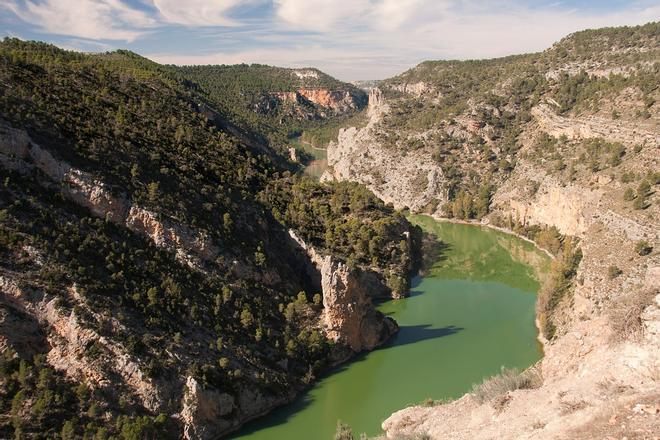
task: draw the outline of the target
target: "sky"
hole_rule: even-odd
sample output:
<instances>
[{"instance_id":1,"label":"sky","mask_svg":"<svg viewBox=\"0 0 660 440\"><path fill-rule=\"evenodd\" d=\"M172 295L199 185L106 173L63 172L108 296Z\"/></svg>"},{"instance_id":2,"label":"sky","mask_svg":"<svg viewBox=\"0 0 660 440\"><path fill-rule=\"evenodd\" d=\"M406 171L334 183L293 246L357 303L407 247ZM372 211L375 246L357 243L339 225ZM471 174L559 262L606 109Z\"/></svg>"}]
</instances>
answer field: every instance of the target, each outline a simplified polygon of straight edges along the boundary
<instances>
[{"instance_id":1,"label":"sky","mask_svg":"<svg viewBox=\"0 0 660 440\"><path fill-rule=\"evenodd\" d=\"M0 37L8 36L50 42L66 49L89 51L128 49L161 63L184 64L220 64L257 63L291 67L316 67L342 80L384 79L402 72L424 60L488 58L543 50L571 32L589 28L639 24L660 20L660 0L344 0L0 0Z\"/></svg>"}]
</instances>

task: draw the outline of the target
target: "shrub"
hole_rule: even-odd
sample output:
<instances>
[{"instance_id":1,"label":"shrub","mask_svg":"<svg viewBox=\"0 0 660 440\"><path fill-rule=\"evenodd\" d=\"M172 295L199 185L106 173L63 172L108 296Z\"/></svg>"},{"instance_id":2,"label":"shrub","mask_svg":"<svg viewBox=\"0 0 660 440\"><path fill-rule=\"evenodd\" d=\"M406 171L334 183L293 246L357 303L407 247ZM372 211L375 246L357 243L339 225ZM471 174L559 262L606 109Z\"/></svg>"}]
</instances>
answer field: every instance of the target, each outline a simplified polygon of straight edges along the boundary
<instances>
[{"instance_id":1,"label":"shrub","mask_svg":"<svg viewBox=\"0 0 660 440\"><path fill-rule=\"evenodd\" d=\"M516 369L507 369L502 367L500 374L487 378L480 384L473 385L472 392L476 399L481 403L493 401L495 399L506 394L507 392L519 389L529 389L538 388L542 383L542 377L540 371L535 367L530 368L522 372Z\"/></svg>"},{"instance_id":2,"label":"shrub","mask_svg":"<svg viewBox=\"0 0 660 440\"><path fill-rule=\"evenodd\" d=\"M613 303L609 311L609 319L612 330L612 342L620 342L626 340L636 341L640 339L643 334L643 322L641 316L644 310L653 303L656 292L650 290L637 290L619 299Z\"/></svg>"},{"instance_id":3,"label":"shrub","mask_svg":"<svg viewBox=\"0 0 660 440\"><path fill-rule=\"evenodd\" d=\"M635 194L633 189L631 188L627 188L624 192L623 196L623 200L626 201L631 201L635 199Z\"/></svg>"},{"instance_id":4,"label":"shrub","mask_svg":"<svg viewBox=\"0 0 660 440\"><path fill-rule=\"evenodd\" d=\"M426 407L431 407L435 406L435 400L431 398L426 398L428 399L423 400L420 405Z\"/></svg>"},{"instance_id":5,"label":"shrub","mask_svg":"<svg viewBox=\"0 0 660 440\"><path fill-rule=\"evenodd\" d=\"M651 253L653 249L653 248L647 241L643 240L636 242L635 248L635 252L636 252L641 256L645 256Z\"/></svg>"},{"instance_id":6,"label":"shrub","mask_svg":"<svg viewBox=\"0 0 660 440\"><path fill-rule=\"evenodd\" d=\"M639 185L637 191L637 196L633 203L633 208L639 210L648 208L647 198L652 194L651 186L648 180L643 180Z\"/></svg>"},{"instance_id":7,"label":"shrub","mask_svg":"<svg viewBox=\"0 0 660 440\"><path fill-rule=\"evenodd\" d=\"M571 287L573 279L577 272L577 268L582 258L582 250L576 247L577 243L571 239L565 239L559 257L552 262L548 279L539 292L537 303L537 313L542 333L548 339L554 338L556 327L553 322L552 316L554 311Z\"/></svg>"},{"instance_id":8,"label":"shrub","mask_svg":"<svg viewBox=\"0 0 660 440\"><path fill-rule=\"evenodd\" d=\"M621 269L616 266L613 265L608 267L607 276L608 274L608 279L612 280L621 275L623 272Z\"/></svg>"},{"instance_id":9,"label":"shrub","mask_svg":"<svg viewBox=\"0 0 660 440\"><path fill-rule=\"evenodd\" d=\"M349 425L344 423L339 420L337 423L337 426L334 438L334 440L355 440L352 429Z\"/></svg>"},{"instance_id":10,"label":"shrub","mask_svg":"<svg viewBox=\"0 0 660 440\"><path fill-rule=\"evenodd\" d=\"M633 208L637 210L643 210L647 208L648 204L646 200L645 199L638 196L633 202Z\"/></svg>"}]
</instances>

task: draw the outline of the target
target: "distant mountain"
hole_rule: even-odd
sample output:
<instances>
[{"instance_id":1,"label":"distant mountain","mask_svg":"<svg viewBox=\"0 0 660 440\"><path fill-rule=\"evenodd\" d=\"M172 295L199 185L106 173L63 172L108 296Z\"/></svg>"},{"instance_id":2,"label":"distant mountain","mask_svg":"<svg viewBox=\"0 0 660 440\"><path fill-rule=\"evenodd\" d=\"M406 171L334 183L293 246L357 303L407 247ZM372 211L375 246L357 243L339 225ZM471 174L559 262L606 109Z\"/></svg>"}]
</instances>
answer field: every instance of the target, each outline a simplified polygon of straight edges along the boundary
<instances>
[{"instance_id":1,"label":"distant mountain","mask_svg":"<svg viewBox=\"0 0 660 440\"><path fill-rule=\"evenodd\" d=\"M290 69L255 64L251 65L235 65L171 67L179 74L201 88L203 94L230 120L240 126L245 126L254 132L263 133L273 146L286 142L287 138L298 134L307 129L317 128L325 124L343 120L364 108L367 103L367 96L365 92L350 84L341 82L314 68Z\"/></svg>"}]
</instances>

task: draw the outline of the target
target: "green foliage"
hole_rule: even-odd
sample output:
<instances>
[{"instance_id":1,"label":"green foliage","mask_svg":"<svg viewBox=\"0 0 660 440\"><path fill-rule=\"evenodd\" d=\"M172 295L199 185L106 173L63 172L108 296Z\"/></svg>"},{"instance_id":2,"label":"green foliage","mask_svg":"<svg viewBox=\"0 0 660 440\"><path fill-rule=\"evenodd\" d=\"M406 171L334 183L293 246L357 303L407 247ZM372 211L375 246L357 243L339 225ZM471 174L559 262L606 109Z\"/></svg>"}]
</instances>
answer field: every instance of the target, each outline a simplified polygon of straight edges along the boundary
<instances>
[{"instance_id":1,"label":"green foliage","mask_svg":"<svg viewBox=\"0 0 660 440\"><path fill-rule=\"evenodd\" d=\"M0 426L0 436L7 438L17 436L19 431L26 438L60 438L64 439L91 438L107 438L111 435L123 439L165 438L178 438L172 431L173 421L165 415L154 417L139 413L128 416L118 416L110 410L111 421L102 413L100 404L104 410L113 409L108 406L108 401L88 390L81 383L77 386L61 373L48 367L42 354L28 359L21 359L10 348L0 355L0 380L3 384L0 394L0 406L4 412L11 412L13 426Z\"/></svg>"},{"instance_id":2,"label":"green foliage","mask_svg":"<svg viewBox=\"0 0 660 440\"><path fill-rule=\"evenodd\" d=\"M636 196L633 202L633 208L640 210L645 209L649 206L648 199L652 194L652 189L650 184L648 180L644 180L638 185Z\"/></svg>"},{"instance_id":3,"label":"green foliage","mask_svg":"<svg viewBox=\"0 0 660 440\"><path fill-rule=\"evenodd\" d=\"M487 179L485 183L479 186L473 185L466 189L460 189L455 198L442 207L444 212L449 218L454 218L466 220L469 219L480 219L490 212L490 203L494 188Z\"/></svg>"},{"instance_id":4,"label":"green foliage","mask_svg":"<svg viewBox=\"0 0 660 440\"><path fill-rule=\"evenodd\" d=\"M629 187L624 191L623 198L623 200L626 201L631 201L635 199L635 193L633 189Z\"/></svg>"},{"instance_id":5,"label":"green foliage","mask_svg":"<svg viewBox=\"0 0 660 440\"><path fill-rule=\"evenodd\" d=\"M572 287L572 281L577 272L577 268L582 258L582 251L577 247L577 243L575 239L567 238L562 237L561 251L556 259L552 261L548 279L539 292L537 302L537 314L542 332L547 339L551 339L555 336L556 330L556 325L554 321L554 311Z\"/></svg>"},{"instance_id":6,"label":"green foliage","mask_svg":"<svg viewBox=\"0 0 660 440\"><path fill-rule=\"evenodd\" d=\"M640 256L644 256L648 255L652 252L653 248L646 240L639 240L635 245L635 252L639 254Z\"/></svg>"},{"instance_id":7,"label":"green foliage","mask_svg":"<svg viewBox=\"0 0 660 440\"><path fill-rule=\"evenodd\" d=\"M472 392L476 399L481 403L490 402L507 394L508 392L520 389L527 389L538 388L542 383L542 379L539 370L535 368L531 368L522 372L516 369L507 369L502 367L500 374L487 378L480 384L473 385Z\"/></svg>"},{"instance_id":8,"label":"green foliage","mask_svg":"<svg viewBox=\"0 0 660 440\"><path fill-rule=\"evenodd\" d=\"M546 249L554 255L559 255L562 249L563 236L562 236L557 228L553 226L549 228L545 228L534 234L533 239L542 249Z\"/></svg>"},{"instance_id":9,"label":"green foliage","mask_svg":"<svg viewBox=\"0 0 660 440\"><path fill-rule=\"evenodd\" d=\"M286 144L288 138L303 132L311 132L307 136L324 141L327 137L320 133L331 131L330 127L338 124L366 105L367 97L363 91L351 85L337 80L315 69L289 69L256 64L196 66L171 67L183 80L198 88L229 122L259 135L272 147L277 149ZM330 110L319 107L304 97L294 101L283 98L278 98L278 94L303 90L317 90L326 89L336 93L348 92L357 104L357 109L335 114Z\"/></svg>"},{"instance_id":10,"label":"green foliage","mask_svg":"<svg viewBox=\"0 0 660 440\"><path fill-rule=\"evenodd\" d=\"M613 280L613 279L618 277L619 276L624 272L619 268L616 266L612 265L608 267L607 273L608 279Z\"/></svg>"},{"instance_id":11,"label":"green foliage","mask_svg":"<svg viewBox=\"0 0 660 440\"><path fill-rule=\"evenodd\" d=\"M125 51L94 55L69 52L44 44L7 39L0 44L0 82L6 86L0 95L1 125L25 129L33 140L53 155L100 180L110 194L152 212L154 221L185 226L204 235L219 248L217 256L189 265L172 250L155 246L150 239L108 219L97 218L88 210L67 200L56 185L40 172L23 175L0 169L0 270L25 275L25 286L43 292L66 317L74 313L78 324L99 331L107 341L120 345L146 375L159 381L191 374L204 386L235 394L241 389L255 389L268 396L279 396L311 379L326 366L330 345L321 332L309 330L321 311L320 300L300 302L295 294L313 286L290 264L289 239L283 226L292 227L308 240L350 264L375 265L406 280L412 266L412 249L399 245L411 228L403 216L383 204L362 187L347 185L327 187L292 176L278 165L280 158L249 140L263 133L238 133L227 125L228 117L212 109L222 97L182 79L181 70L159 65ZM101 399L81 384L70 396L72 413L62 410L56 421L48 414L58 394L49 394L51 379L29 363L16 363L16 388L3 399L6 414L14 407L14 423L1 436L34 432L31 423L42 424L48 435L82 437L88 420L102 418L108 410L116 422L107 433L118 438L158 438L159 422L140 412L139 400L122 389ZM82 360L98 367L112 355L100 339L89 345ZM24 250L29 246L42 257L35 259ZM69 291L74 285L80 300L73 301ZM235 106L227 96L226 108ZM177 356L163 356L164 349Z\"/></svg>"},{"instance_id":12,"label":"green foliage","mask_svg":"<svg viewBox=\"0 0 660 440\"><path fill-rule=\"evenodd\" d=\"M320 184L309 178L297 179L290 178L274 181L261 193L261 198L272 210L277 218L285 227L294 229L305 241L354 267L374 267L381 268L383 272L392 274L388 279L391 283L390 288L402 295L408 288L408 277L414 271L418 259L415 254L421 233L409 224L403 214L386 205L361 185L347 182L337 183L330 186ZM405 240L408 234L411 241Z\"/></svg>"}]
</instances>

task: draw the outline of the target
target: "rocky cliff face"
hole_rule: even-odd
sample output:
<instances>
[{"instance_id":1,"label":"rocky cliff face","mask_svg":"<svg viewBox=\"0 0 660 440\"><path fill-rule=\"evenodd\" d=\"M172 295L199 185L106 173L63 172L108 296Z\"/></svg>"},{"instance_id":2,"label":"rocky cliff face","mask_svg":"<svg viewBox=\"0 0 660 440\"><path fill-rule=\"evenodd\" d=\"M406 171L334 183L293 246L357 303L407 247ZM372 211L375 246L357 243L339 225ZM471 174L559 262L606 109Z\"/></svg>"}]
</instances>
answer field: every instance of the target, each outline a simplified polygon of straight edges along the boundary
<instances>
[{"instance_id":1,"label":"rocky cliff face","mask_svg":"<svg viewBox=\"0 0 660 440\"><path fill-rule=\"evenodd\" d=\"M64 295L76 304L78 312L60 307L58 296L37 290L24 289L7 276L0 276L0 302L2 306L0 347L15 349L23 354L46 353L48 363L74 381L83 381L93 390L124 396L152 413L176 413L183 426L183 436L188 439L214 438L238 427L243 422L264 414L274 407L285 403L295 396L294 390L279 396L266 395L249 388L229 394L214 388L203 387L194 377L188 376L186 380L162 381L151 379L145 372L148 366L133 355L128 354L125 346L98 333L89 320L91 318L126 331L120 323L94 313L73 284ZM38 145L23 131L3 125L0 132L0 160L5 167L26 174L42 173L47 178L43 183L59 190L66 198L88 209L95 216L140 234L157 246L173 252L178 260L192 268L203 271L220 253L219 248L203 234L137 205L90 174L57 159L48 151ZM378 274L349 268L330 256L321 256L291 233L304 253L311 278L323 295L323 312L318 319L318 326L328 338L339 344L331 362L344 362L355 353L372 349L386 341L397 329L396 323L375 310L371 302L371 295L385 296L390 293ZM91 346L98 354L92 359L88 354ZM189 355L168 353L168 358ZM251 272L240 276L249 277L258 275ZM37 252L33 258L37 263L40 259ZM88 318L82 319L77 313L83 313Z\"/></svg>"},{"instance_id":2,"label":"rocky cliff face","mask_svg":"<svg viewBox=\"0 0 660 440\"><path fill-rule=\"evenodd\" d=\"M408 154L394 148L388 149L375 139L377 131L383 117L389 110L381 91L376 88L371 91L369 98L368 114L370 119L366 127L362 128L351 127L340 130L337 141L328 146L327 153L329 169L321 180L351 180L365 184L379 197L387 203L391 203L397 208L407 207L415 211L421 211L432 202L439 203L446 202L448 196L442 169L437 166L430 157L422 152Z\"/></svg>"},{"instance_id":3,"label":"rocky cliff face","mask_svg":"<svg viewBox=\"0 0 660 440\"><path fill-rule=\"evenodd\" d=\"M163 398L163 393L167 394L173 391L171 386L163 383L157 385L143 373L143 368L136 359L127 354L125 348L102 336L96 331L82 322L75 312L68 313L58 306L57 298L42 291L21 288L17 281L5 276L0 276L0 302L11 311L29 317L28 321L38 323L44 338L35 350L46 353L49 363L75 381L83 381L93 389L101 389L112 394L126 392L138 398L141 405L155 412L171 410ZM74 284L66 295L86 309L80 300ZM5 320L7 335L18 334L19 326L14 328ZM91 358L88 353L92 346L101 353L98 357ZM109 374L116 375L122 379L110 381ZM21 348L15 341L8 346Z\"/></svg>"},{"instance_id":4,"label":"rocky cliff face","mask_svg":"<svg viewBox=\"0 0 660 440\"><path fill-rule=\"evenodd\" d=\"M315 119L356 107L364 92L312 69L295 70L255 66L177 69L161 66L126 51L98 55L70 54L46 44L7 39L0 42L0 82L6 86L0 94L0 282L0 406L13 410L0 415L0 436L55 436L72 431L74 437L118 436L130 431L135 438L216 438L290 400L325 369L379 343L393 332L392 323L374 311L367 294L384 292L381 275L392 285L386 293L406 291L412 251L404 241L411 228L402 216L381 204L366 189L350 185L323 186L289 173L291 165L276 151L291 130L319 125L252 114L254 99L277 89L296 91L295 103L280 103L282 108L309 110ZM300 272L288 226L336 257L320 262L313 277ZM365 255L361 242L345 243L341 236L356 229L378 239ZM338 261L350 261L364 268L377 265L382 274L350 269ZM315 296L325 285L327 314ZM305 253L306 266L314 266Z\"/></svg>"},{"instance_id":5,"label":"rocky cliff face","mask_svg":"<svg viewBox=\"0 0 660 440\"><path fill-rule=\"evenodd\" d=\"M509 217L524 225L554 226L563 234L580 237L583 255L574 292L556 312L562 335L544 345L545 356L540 367L545 381L540 389L509 392L503 407L480 403L470 394L450 404L431 408L411 407L395 413L382 424L387 437L426 435L434 439L508 438L582 438L615 432L624 435L634 430L648 434L657 430L657 374L660 359L657 347L657 337L659 296L649 305L645 305L641 317L644 339L619 343L611 342L617 336L612 328L612 309L638 295L648 297L648 292L658 292L659 254L642 257L633 250L637 241L644 240L657 249L660 244L657 202L644 211L635 211L621 202L624 185L603 172L580 176L570 184L531 161L520 160L511 175L496 190L492 199L492 216ZM416 163L433 170L434 164L415 154L410 162L398 152L383 149L367 130L348 129L343 132L329 155L334 161L334 178L359 180L396 205L422 211L429 199L444 200L447 180L427 178L425 188L435 187L433 195L415 189ZM580 142L585 134L610 135L631 149L641 141L646 143L641 152L626 158L627 169L641 170L639 175L659 165L657 133L638 128L628 131L615 124L609 127L598 120L598 129L585 124L594 119L580 118L573 127L570 118L559 118L561 129L551 124L541 113L534 112L540 130L566 135ZM373 178L375 171L367 165L370 157L387 183L379 186ZM613 279L607 273L609 266L622 269L622 274Z\"/></svg>"},{"instance_id":6,"label":"rocky cliff face","mask_svg":"<svg viewBox=\"0 0 660 440\"><path fill-rule=\"evenodd\" d=\"M262 100L256 104L255 109L258 113L266 114L283 111L285 116L308 120L323 119L337 115L341 115L355 111L363 107L365 103L363 95L355 91L345 90L334 90L319 88L301 88L295 91L273 92L264 96Z\"/></svg>"},{"instance_id":7,"label":"rocky cliff face","mask_svg":"<svg viewBox=\"0 0 660 440\"><path fill-rule=\"evenodd\" d=\"M374 309L371 298L381 292L385 292L389 289L382 284L378 275L358 269L352 269L328 255L323 256L297 236L294 231L289 231L291 237L309 259L310 264L307 269L320 284L323 300L323 311L320 322L321 327L329 339L348 346L354 353L373 349L388 340L398 329L396 322Z\"/></svg>"},{"instance_id":8,"label":"rocky cliff face","mask_svg":"<svg viewBox=\"0 0 660 440\"><path fill-rule=\"evenodd\" d=\"M487 176L494 187L487 216L481 222L501 224L507 217L512 225L554 227L564 235L578 237L583 255L571 292L561 299L554 313L558 328L556 336L544 346L545 357L539 366L544 382L539 389L510 391L495 402L480 403L470 394L450 404L431 407L410 407L394 414L382 424L388 438L423 436L435 439L507 438L619 438L634 435L649 439L658 429L658 369L660 365L657 336L659 301L660 244L657 170L660 165L658 107L648 97L646 114L641 109L640 89L621 89L574 112L562 111L550 92L531 105L528 116L518 119L515 135L516 150L509 150L496 121L512 120L516 103L500 106L479 102L475 92L458 114L444 120L437 114L444 95L430 82L444 84L429 71L445 69L443 63L415 68L406 80L382 84L386 93L372 92L367 128L345 128L328 150L330 170L324 178L361 181L387 202L444 217L441 205L457 195L451 187L460 181L458 188L477 187ZM623 192L635 190L645 179L651 186L644 204L626 200ZM597 77L600 68L629 77L645 67L631 64L627 66L601 66L592 72ZM494 86L490 92L508 100L510 78ZM637 251L641 241L654 249L648 256ZM564 71L577 75L581 69L566 65ZM547 78L561 78L553 72ZM579 66L591 65L581 59ZM545 144L538 139L552 139Z\"/></svg>"}]
</instances>

